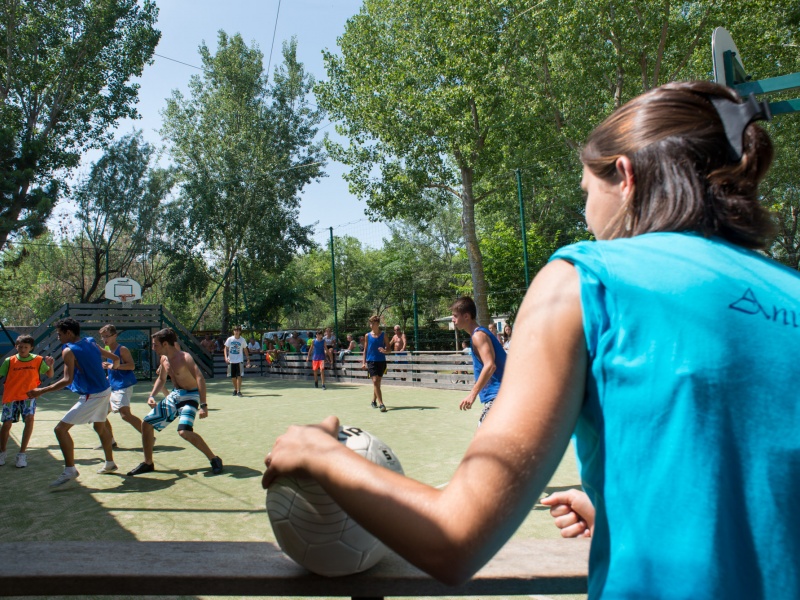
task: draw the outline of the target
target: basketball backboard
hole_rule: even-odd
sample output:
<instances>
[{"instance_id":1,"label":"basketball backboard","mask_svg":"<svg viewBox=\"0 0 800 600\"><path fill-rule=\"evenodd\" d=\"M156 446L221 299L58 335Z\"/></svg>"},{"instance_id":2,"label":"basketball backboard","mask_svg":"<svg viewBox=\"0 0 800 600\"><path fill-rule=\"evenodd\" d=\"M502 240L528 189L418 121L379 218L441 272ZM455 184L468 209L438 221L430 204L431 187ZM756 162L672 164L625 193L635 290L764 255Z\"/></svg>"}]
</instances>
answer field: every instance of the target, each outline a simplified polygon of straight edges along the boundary
<instances>
[{"instance_id":1,"label":"basketball backboard","mask_svg":"<svg viewBox=\"0 0 800 600\"><path fill-rule=\"evenodd\" d=\"M129 302L141 299L142 293L140 284L134 280L129 278L116 278L109 281L105 287L105 295L106 299L117 302Z\"/></svg>"},{"instance_id":2,"label":"basketball backboard","mask_svg":"<svg viewBox=\"0 0 800 600\"><path fill-rule=\"evenodd\" d=\"M712 34L712 49L714 82L731 87L744 82L748 79L737 47L728 31L721 27L717 27Z\"/></svg>"},{"instance_id":3,"label":"basketball backboard","mask_svg":"<svg viewBox=\"0 0 800 600\"><path fill-rule=\"evenodd\" d=\"M723 28L717 27L712 34L712 53L714 77L714 82L733 88L743 99L752 94L758 95L778 93L800 88L800 73L794 73L755 80L746 74L740 53L729 32ZM773 117L779 115L800 112L800 98L769 101L769 108Z\"/></svg>"}]
</instances>

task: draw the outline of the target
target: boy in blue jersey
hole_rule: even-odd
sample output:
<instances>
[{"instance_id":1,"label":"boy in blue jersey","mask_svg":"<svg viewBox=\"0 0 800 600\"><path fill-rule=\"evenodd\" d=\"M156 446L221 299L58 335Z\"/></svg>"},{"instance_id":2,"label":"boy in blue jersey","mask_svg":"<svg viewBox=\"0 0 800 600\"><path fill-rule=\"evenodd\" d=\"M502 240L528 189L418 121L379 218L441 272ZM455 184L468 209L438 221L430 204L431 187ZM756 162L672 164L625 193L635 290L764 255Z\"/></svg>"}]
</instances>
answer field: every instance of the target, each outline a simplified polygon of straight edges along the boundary
<instances>
[{"instance_id":1,"label":"boy in blue jersey","mask_svg":"<svg viewBox=\"0 0 800 600\"><path fill-rule=\"evenodd\" d=\"M50 486L55 488L65 485L79 476L74 459L74 443L69 432L73 425L92 423L100 439L105 456L105 465L99 469L97 473L111 473L118 469L113 459L112 440L106 424L111 389L103 367L103 357L111 359L114 368L119 365L119 356L100 348L93 338L80 338L80 324L73 319L67 318L56 322L55 327L59 341L63 344L62 357L64 366L62 379L48 386L34 389L28 392L28 398L34 398L67 387L80 395L78 401L65 415L54 430L65 461L65 470Z\"/></svg>"},{"instance_id":2,"label":"boy in blue jersey","mask_svg":"<svg viewBox=\"0 0 800 600\"><path fill-rule=\"evenodd\" d=\"M141 420L131 412L130 406L134 385L138 382L134 374L135 363L129 349L117 343L117 331L114 325L108 324L100 328L99 333L101 338L106 345L106 349L119 357L120 361L117 367L113 368L113 362L104 362L103 367L107 369L108 378L111 388L109 412L119 413L122 419L129 424L141 434ZM112 448L117 446L113 433L111 422L107 420L106 426L112 438Z\"/></svg>"},{"instance_id":3,"label":"boy in blue jersey","mask_svg":"<svg viewBox=\"0 0 800 600\"><path fill-rule=\"evenodd\" d=\"M492 332L478 324L476 320L477 308L472 298L464 296L452 304L450 308L454 325L471 335L472 355L475 383L467 396L461 402L459 406L460 410L470 410L475 400L479 397L483 407L478 426L483 422L496 397L499 390L505 367L506 359L506 353L498 339Z\"/></svg>"},{"instance_id":4,"label":"boy in blue jersey","mask_svg":"<svg viewBox=\"0 0 800 600\"><path fill-rule=\"evenodd\" d=\"M379 315L372 315L369 320L371 331L364 335L365 340L362 358L362 369L366 369L373 383L373 398L371 404L372 408L380 408L380 412L388 412L382 397L381 382L387 369L386 354L390 352L387 348L385 333L381 331Z\"/></svg>"},{"instance_id":5,"label":"boy in blue jersey","mask_svg":"<svg viewBox=\"0 0 800 600\"><path fill-rule=\"evenodd\" d=\"M319 387L318 376L318 371L322 384L322 389L326 391L325 380L325 375L324 370L327 353L326 342L323 336L323 330L317 330L316 334L316 338L309 346L306 362L312 361L312 370L314 378L314 383L315 387Z\"/></svg>"}]
</instances>

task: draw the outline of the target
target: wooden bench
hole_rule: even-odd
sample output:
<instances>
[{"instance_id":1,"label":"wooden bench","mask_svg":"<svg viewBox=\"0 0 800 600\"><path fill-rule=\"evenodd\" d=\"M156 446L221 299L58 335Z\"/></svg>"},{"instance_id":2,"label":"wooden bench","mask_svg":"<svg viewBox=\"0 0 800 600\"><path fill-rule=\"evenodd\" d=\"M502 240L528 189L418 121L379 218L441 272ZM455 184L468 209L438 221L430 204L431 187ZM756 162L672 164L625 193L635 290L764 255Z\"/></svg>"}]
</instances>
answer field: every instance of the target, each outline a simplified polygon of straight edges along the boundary
<instances>
[{"instance_id":1,"label":"wooden bench","mask_svg":"<svg viewBox=\"0 0 800 600\"><path fill-rule=\"evenodd\" d=\"M282 596L330 596L360 598L380 598L388 596L498 596L587 593L589 540L512 540L481 570L469 581L458 587L447 586L431 578L392 552L373 568L361 574L337 578L326 578L308 573L284 555L275 544L248 542L53 542L0 543L0 596L169 595Z\"/></svg>"}]
</instances>

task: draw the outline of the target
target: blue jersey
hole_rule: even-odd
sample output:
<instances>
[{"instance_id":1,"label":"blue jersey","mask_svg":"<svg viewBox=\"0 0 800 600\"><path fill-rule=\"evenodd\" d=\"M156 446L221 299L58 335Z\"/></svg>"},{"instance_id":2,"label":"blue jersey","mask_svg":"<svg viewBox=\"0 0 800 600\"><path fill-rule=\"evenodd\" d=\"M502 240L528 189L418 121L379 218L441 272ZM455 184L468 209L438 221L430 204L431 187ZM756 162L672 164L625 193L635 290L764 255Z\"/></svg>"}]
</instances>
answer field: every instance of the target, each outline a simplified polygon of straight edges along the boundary
<instances>
[{"instance_id":1,"label":"blue jersey","mask_svg":"<svg viewBox=\"0 0 800 600\"><path fill-rule=\"evenodd\" d=\"M93 338L82 338L79 342L63 344L72 351L75 359L75 370L72 383L67 388L81 395L100 393L108 389L109 385L105 370L102 365L103 360L98 346Z\"/></svg>"},{"instance_id":2,"label":"blue jersey","mask_svg":"<svg viewBox=\"0 0 800 600\"><path fill-rule=\"evenodd\" d=\"M797 361L800 354L800 274L759 254L718 239L678 233L653 233L626 239L581 243L562 248L552 256L574 264L579 277L583 321L589 361L584 403L575 433L583 484L597 511L590 560L589 597L594 598L800 598L800 517L795 504L800 496L800 404Z\"/></svg>"},{"instance_id":3,"label":"blue jersey","mask_svg":"<svg viewBox=\"0 0 800 600\"><path fill-rule=\"evenodd\" d=\"M385 348L385 332L381 332L377 337L373 337L370 331L365 337L367 342L366 362L385 362L386 360L385 354L379 352L378 348Z\"/></svg>"},{"instance_id":4,"label":"blue jersey","mask_svg":"<svg viewBox=\"0 0 800 600\"><path fill-rule=\"evenodd\" d=\"M107 372L108 380L112 390L116 391L135 385L137 381L134 371L109 369ZM121 352L122 346L119 344L113 353L119 357L121 357ZM109 358L108 362L112 362Z\"/></svg>"},{"instance_id":5,"label":"blue jersey","mask_svg":"<svg viewBox=\"0 0 800 600\"><path fill-rule=\"evenodd\" d=\"M479 393L480 403L486 403L496 398L498 392L500 388L506 362L507 355L498 339L486 328L479 326L472 333L480 331L487 335L491 342L494 351L495 371L492 375L489 380ZM475 382L479 378L483 368L483 363L480 361L476 352L472 351L471 354L473 362Z\"/></svg>"},{"instance_id":6,"label":"blue jersey","mask_svg":"<svg viewBox=\"0 0 800 600\"><path fill-rule=\"evenodd\" d=\"M325 360L326 357L325 352L325 339L319 341L315 340L313 342L313 347L312 360L317 361Z\"/></svg>"}]
</instances>

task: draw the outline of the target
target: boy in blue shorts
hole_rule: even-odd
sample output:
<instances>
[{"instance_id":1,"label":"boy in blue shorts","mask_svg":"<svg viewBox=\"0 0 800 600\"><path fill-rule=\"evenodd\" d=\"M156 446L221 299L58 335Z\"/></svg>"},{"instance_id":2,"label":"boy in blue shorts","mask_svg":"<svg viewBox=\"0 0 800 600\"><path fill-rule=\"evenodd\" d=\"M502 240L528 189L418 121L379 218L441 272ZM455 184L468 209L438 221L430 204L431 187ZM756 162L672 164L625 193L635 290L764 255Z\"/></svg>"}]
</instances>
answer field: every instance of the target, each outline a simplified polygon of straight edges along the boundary
<instances>
[{"instance_id":1,"label":"boy in blue shorts","mask_svg":"<svg viewBox=\"0 0 800 600\"><path fill-rule=\"evenodd\" d=\"M22 417L24 422L24 427L19 449L16 459L16 467L23 468L27 466L27 446L32 435L36 405L35 399L29 399L26 393L40 385L42 377L53 377L53 357L42 357L31 353L35 344L32 336L23 335L18 337L15 343L17 354L6 359L0 367L0 377L5 377L4 391L2 399L2 427L0 431L0 466L5 465L7 453L7 446L12 425Z\"/></svg>"},{"instance_id":2,"label":"boy in blue shorts","mask_svg":"<svg viewBox=\"0 0 800 600\"><path fill-rule=\"evenodd\" d=\"M152 348L160 357L160 371L147 403L153 408L144 418L142 424L142 433L144 461L126 474L130 477L154 471L153 451L155 439L154 431L161 431L174 420L178 420L178 434L202 452L209 460L214 474L220 474L223 469L222 460L214 454L200 435L192 430L197 414L202 420L208 416L205 379L190 354L179 350L176 346L178 337L172 329L163 329L152 336ZM168 375L171 379L175 389L157 404L154 397L165 384Z\"/></svg>"},{"instance_id":3,"label":"boy in blue shorts","mask_svg":"<svg viewBox=\"0 0 800 600\"><path fill-rule=\"evenodd\" d=\"M319 387L318 376L318 371L321 378L322 384L322 389L326 391L325 380L325 375L324 370L327 353L326 344L322 330L317 330L315 340L309 344L309 348L306 360L306 364L310 359L312 362L312 370L314 377L314 383L315 387Z\"/></svg>"}]
</instances>

